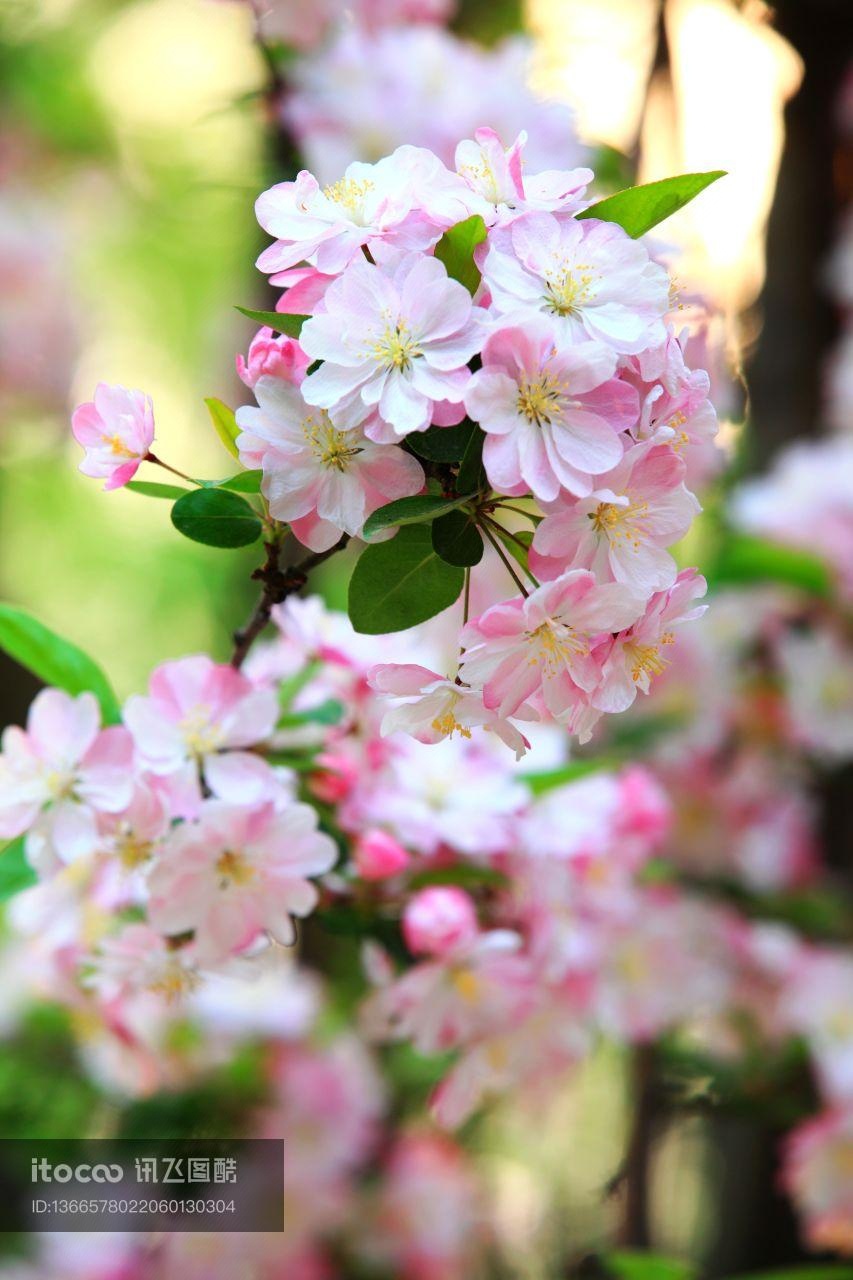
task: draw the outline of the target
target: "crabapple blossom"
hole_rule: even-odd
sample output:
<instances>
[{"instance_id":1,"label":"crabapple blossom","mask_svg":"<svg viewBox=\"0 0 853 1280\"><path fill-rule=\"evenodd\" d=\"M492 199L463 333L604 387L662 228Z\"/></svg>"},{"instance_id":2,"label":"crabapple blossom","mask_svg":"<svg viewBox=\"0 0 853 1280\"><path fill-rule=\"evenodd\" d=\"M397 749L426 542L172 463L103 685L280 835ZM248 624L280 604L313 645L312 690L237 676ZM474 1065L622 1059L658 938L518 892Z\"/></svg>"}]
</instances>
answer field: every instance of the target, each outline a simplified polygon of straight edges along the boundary
<instances>
[{"instance_id":1,"label":"crabapple blossom","mask_svg":"<svg viewBox=\"0 0 853 1280\"><path fill-rule=\"evenodd\" d=\"M253 388L259 407L244 406L235 415L241 432L236 441L243 464L263 469L262 489L274 518L289 522L295 536L314 551L325 551L336 543L342 534L358 535L368 514L390 501L417 493L424 485L424 473L416 458L392 446L376 444L358 430L337 430L326 411L307 404L299 388L279 378L263 376Z\"/></svg>"},{"instance_id":2,"label":"crabapple blossom","mask_svg":"<svg viewBox=\"0 0 853 1280\"><path fill-rule=\"evenodd\" d=\"M325 294L325 311L312 317L303 325L300 341L308 355L325 363L304 381L301 391L308 403L329 411L335 424L348 428L365 423L366 434L379 441L395 440L430 426L436 401L460 402L470 375L466 364L481 344L480 330L472 314L471 296L462 285L448 277L442 262L410 253L386 269L363 261L353 262ZM378 418L378 426L368 420Z\"/></svg>"},{"instance_id":3,"label":"crabapple blossom","mask_svg":"<svg viewBox=\"0 0 853 1280\"><path fill-rule=\"evenodd\" d=\"M356 870L362 879L374 881L383 880L398 874L409 866L411 860L410 856L400 843L387 833L379 829L365 831L355 842L353 859Z\"/></svg>"},{"instance_id":4,"label":"crabapple blossom","mask_svg":"<svg viewBox=\"0 0 853 1280\"><path fill-rule=\"evenodd\" d=\"M576 212L581 206L586 187L594 176L591 170L583 168L567 171L552 171L531 176L523 172L523 153L527 140L527 132L521 132L511 147L505 148L498 134L492 128L480 128L474 131L474 137L460 142L455 152L455 169L481 200L471 206L471 212L481 213L488 225L505 225L524 212L538 209Z\"/></svg>"},{"instance_id":5,"label":"crabapple blossom","mask_svg":"<svg viewBox=\"0 0 853 1280\"><path fill-rule=\"evenodd\" d=\"M257 266L267 273L278 273L307 262L321 272L334 275L342 271L365 248L375 256L384 248L425 250L438 239L443 228L426 219L417 206L417 194L426 174L435 173L434 158L431 153L406 145L375 164L351 163L338 181L322 187L310 172L302 170L294 181L280 183L263 193L256 202L256 215L261 226L277 241L260 255ZM464 217L464 206L458 196L445 225L452 225L455 212Z\"/></svg>"},{"instance_id":6,"label":"crabapple blossom","mask_svg":"<svg viewBox=\"0 0 853 1280\"><path fill-rule=\"evenodd\" d=\"M487 435L482 458L492 485L502 493L520 495L529 492L542 501L554 501L563 488L582 497L593 488L591 477L610 470L622 459L623 445L619 433L636 424L639 403L633 388L613 377L617 355L601 343L582 341L567 346L553 321L535 316L490 333L482 349L482 368L475 372L465 392L465 408Z\"/></svg>"},{"instance_id":7,"label":"crabapple blossom","mask_svg":"<svg viewBox=\"0 0 853 1280\"><path fill-rule=\"evenodd\" d=\"M803 1217L804 1235L815 1249L836 1251L844 1255L853 1255L853 1182L849 1174L853 1152L853 1105L825 1111L795 1129L786 1142L783 1183Z\"/></svg>"},{"instance_id":8,"label":"crabapple blossom","mask_svg":"<svg viewBox=\"0 0 853 1280\"><path fill-rule=\"evenodd\" d=\"M500 314L543 312L553 316L558 334L568 343L591 339L603 342L617 352L629 354L663 342L666 335L663 319L669 308L669 284L665 270L651 260L646 249L615 224L596 220L559 219L548 212L534 212L515 220L509 228L494 228L482 261L483 280L491 294L492 307Z\"/></svg>"},{"instance_id":9,"label":"crabapple blossom","mask_svg":"<svg viewBox=\"0 0 853 1280\"><path fill-rule=\"evenodd\" d=\"M125 728L118 726L102 728L98 704L93 694L85 692L73 697L61 690L48 688L38 693L29 710L26 731L14 725L4 729L0 759L0 838L11 839L25 834L26 853L35 868L44 876L60 866L92 854L100 847L99 815L119 813L129 805L133 794L133 741Z\"/></svg>"},{"instance_id":10,"label":"crabapple blossom","mask_svg":"<svg viewBox=\"0 0 853 1280\"><path fill-rule=\"evenodd\" d=\"M154 776L164 779L175 813L188 817L197 810L201 798L199 772L208 788L218 797L248 803L275 798L281 786L268 764L247 749L269 737L279 716L275 690L258 687L231 666L216 663L203 654L164 663L152 673L148 696L133 695L125 705L124 720L132 735L141 763Z\"/></svg>"},{"instance_id":11,"label":"crabapple blossom","mask_svg":"<svg viewBox=\"0 0 853 1280\"><path fill-rule=\"evenodd\" d=\"M381 731L383 736L402 730L424 743L436 743L457 733L463 738L471 739L471 728L480 726L492 732L514 751L519 760L530 744L520 731L506 719L498 717L483 704L482 691L471 688L458 679L454 680L415 664L380 664L368 671L368 681L373 689L398 701L382 716ZM537 713L531 708L522 705L513 714L523 719L537 719Z\"/></svg>"},{"instance_id":12,"label":"crabapple blossom","mask_svg":"<svg viewBox=\"0 0 853 1280\"><path fill-rule=\"evenodd\" d=\"M311 362L296 340L285 335L274 336L272 329L263 326L252 340L246 358L239 354L236 359L236 367L239 378L252 390L262 377L276 378L298 386L303 379Z\"/></svg>"},{"instance_id":13,"label":"crabapple blossom","mask_svg":"<svg viewBox=\"0 0 853 1280\"><path fill-rule=\"evenodd\" d=\"M210 800L203 803L197 821L184 823L172 832L155 861L149 875L149 918L155 929L173 935L193 931L192 952L200 963L215 963L242 952L267 935L286 946L293 942L295 934L292 916L307 916L317 903L317 891L307 878L328 872L337 859L337 850L331 838L317 830L317 813L308 805L293 803L277 812L271 803L253 807Z\"/></svg>"},{"instance_id":14,"label":"crabapple blossom","mask_svg":"<svg viewBox=\"0 0 853 1280\"><path fill-rule=\"evenodd\" d=\"M591 573L575 569L538 588L525 598L518 598L493 606L462 629L462 642L465 647L461 668L465 676L483 684L485 705L503 716L511 715L530 698L540 695L549 713L557 720L568 718L582 694L596 691L601 678L601 661L596 652L599 641L635 622L642 610L642 601L615 582L599 585Z\"/></svg>"},{"instance_id":15,"label":"crabapple blossom","mask_svg":"<svg viewBox=\"0 0 853 1280\"><path fill-rule=\"evenodd\" d=\"M154 439L154 420L151 399L140 391L100 383L96 388L93 401L78 405L72 416L72 431L76 441L85 449L85 456L78 469L87 476L105 479L105 490L120 488L133 478L140 464L147 457Z\"/></svg>"},{"instance_id":16,"label":"crabapple blossom","mask_svg":"<svg viewBox=\"0 0 853 1280\"><path fill-rule=\"evenodd\" d=\"M554 507L535 531L530 558L531 567L540 578L550 578L567 569L585 568L594 572L599 582L618 581L642 596L671 587L677 574L677 564L665 549L685 535L700 508L695 496L684 487L685 464L670 446L637 445L610 471L597 477L592 493L574 500L565 498Z\"/></svg>"},{"instance_id":17,"label":"crabapple blossom","mask_svg":"<svg viewBox=\"0 0 853 1280\"><path fill-rule=\"evenodd\" d=\"M437 886L422 890L411 897L404 911L402 923L403 936L409 949L413 954L440 956L470 945L478 933L477 917L472 899L462 890L452 887Z\"/></svg>"},{"instance_id":18,"label":"crabapple blossom","mask_svg":"<svg viewBox=\"0 0 853 1280\"><path fill-rule=\"evenodd\" d=\"M572 112L564 103L541 99L528 88L532 43L516 37L487 50L444 29L422 25L397 25L368 33L352 25L312 56L298 60L293 66L291 90L280 107L285 126L295 135L311 169L323 183L332 183L352 160L376 160L408 142L430 149L450 168L460 139L471 138L485 120L505 139L515 138L523 130L527 131L526 171L538 172L553 164L556 155L569 167L583 163L586 157L577 140ZM438 94L442 110L434 109Z\"/></svg>"},{"instance_id":19,"label":"crabapple blossom","mask_svg":"<svg viewBox=\"0 0 853 1280\"><path fill-rule=\"evenodd\" d=\"M528 960L520 954L521 936L509 930L493 930L460 938L458 945L449 945L439 956L420 962L387 985L375 989L363 1006L364 1029L370 1038L410 1040L419 1053L428 1054L446 1051L499 1027L510 1025L530 1002L533 992L533 976Z\"/></svg>"},{"instance_id":20,"label":"crabapple blossom","mask_svg":"<svg viewBox=\"0 0 853 1280\"><path fill-rule=\"evenodd\" d=\"M680 573L671 587L652 596L642 616L625 630L610 638L599 652L601 674L599 684L592 694L592 702L599 710L611 712L624 711L634 700L638 691L648 693L652 679L666 667L668 660L660 651L675 642L674 626L701 617L705 606L690 607L692 602L706 593L706 581L692 569Z\"/></svg>"}]
</instances>

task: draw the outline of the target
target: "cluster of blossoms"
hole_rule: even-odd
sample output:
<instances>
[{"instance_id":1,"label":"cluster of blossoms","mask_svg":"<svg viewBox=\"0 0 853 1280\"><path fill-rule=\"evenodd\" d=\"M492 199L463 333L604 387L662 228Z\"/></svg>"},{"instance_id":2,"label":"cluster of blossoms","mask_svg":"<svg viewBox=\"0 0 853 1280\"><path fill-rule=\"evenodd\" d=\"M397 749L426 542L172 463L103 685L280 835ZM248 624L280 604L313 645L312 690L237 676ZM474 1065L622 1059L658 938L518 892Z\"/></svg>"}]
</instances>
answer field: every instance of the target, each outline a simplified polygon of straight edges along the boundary
<instances>
[{"instance_id":1,"label":"cluster of blossoms","mask_svg":"<svg viewBox=\"0 0 853 1280\"><path fill-rule=\"evenodd\" d=\"M462 1277L487 1238L475 1173L455 1143L430 1129L398 1133L389 1150L382 1142L383 1091L364 1041L403 1041L436 1066L432 1116L450 1130L496 1096L540 1099L545 1086L557 1087L604 1039L637 1046L675 1036L730 1064L749 1053L758 1034L771 1050L798 1036L808 1047L826 1111L791 1136L785 1178L807 1216L812 1240L830 1248L848 1247L851 1089L848 952L805 942L788 927L752 922L660 873L660 858L671 848L677 811L652 771L636 766L544 787L520 772L500 746L458 735L433 746L387 730L388 710L374 692L376 643L313 600L292 599L275 612L279 638L252 651L243 674L199 656L165 664L153 675L149 695L128 700L121 725L100 729L93 699L47 690L35 702L27 731L7 730L2 759L3 831L21 832L45 879L14 900L6 964L23 976L15 998L50 995L76 1011L84 1060L101 1086L125 1096L186 1087L248 1042L263 1040L265 1097L254 1122L257 1133L284 1137L300 1157L288 1161L286 1239L258 1245L257 1274L335 1277L325 1246L342 1233L355 1255L409 1279ZM323 996L312 973L286 963L273 943L292 940L291 918L317 905L317 925L347 910L360 920L366 989L358 998L360 1036L314 1037ZM191 1269L195 1241L175 1238L136 1263L144 1280ZM198 1274L227 1274L225 1254ZM415 657L434 637L407 635ZM379 1184L362 1175L379 1160ZM15 1010L6 1008L6 1034L15 1026ZM437 1224L425 1206L444 1205ZM464 868L467 889L452 883Z\"/></svg>"},{"instance_id":2,"label":"cluster of blossoms","mask_svg":"<svg viewBox=\"0 0 853 1280\"><path fill-rule=\"evenodd\" d=\"M681 573L668 549L686 533L700 506L687 486L694 452L704 450L717 429L705 374L685 366L682 339L668 323L671 304L668 274L615 223L576 217L585 207L589 170L523 172L523 135L507 150L493 131L484 129L457 147L455 171L426 150L405 146L376 164L351 164L337 182L325 188L308 172L263 194L256 205L260 223L276 239L258 263L284 291L278 309L288 317L306 315L297 339L261 332L240 368L259 406L237 410L242 463L261 472L270 514L314 552L325 552L343 536L363 536L366 519L391 501L437 492L456 506L495 548L521 552L529 590L508 565L521 593L464 621L460 672L380 672L383 690L409 708L393 720L426 740L485 724L521 750L524 742L512 720L552 718L585 739L603 712L624 710L664 665L679 623L694 616L704 583L692 570ZM473 220L483 228L472 269L474 295L448 272L436 245ZM464 467L429 463L444 446L441 433L459 423L482 448L483 479L468 480ZM532 537L516 529L521 517L536 526Z\"/></svg>"}]
</instances>

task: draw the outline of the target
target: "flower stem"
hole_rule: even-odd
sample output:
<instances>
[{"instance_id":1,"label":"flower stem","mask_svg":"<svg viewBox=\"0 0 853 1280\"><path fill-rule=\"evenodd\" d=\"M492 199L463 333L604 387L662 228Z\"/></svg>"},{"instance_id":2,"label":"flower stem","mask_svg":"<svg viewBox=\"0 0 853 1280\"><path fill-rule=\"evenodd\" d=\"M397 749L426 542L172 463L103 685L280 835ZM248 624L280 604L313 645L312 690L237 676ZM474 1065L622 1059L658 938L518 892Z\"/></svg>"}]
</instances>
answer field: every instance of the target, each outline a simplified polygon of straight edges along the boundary
<instances>
[{"instance_id":1,"label":"flower stem","mask_svg":"<svg viewBox=\"0 0 853 1280\"><path fill-rule=\"evenodd\" d=\"M145 456L144 461L157 465L191 484L197 487L201 487L198 481L181 471L167 463L149 451Z\"/></svg>"},{"instance_id":2,"label":"flower stem","mask_svg":"<svg viewBox=\"0 0 853 1280\"><path fill-rule=\"evenodd\" d=\"M526 552L528 549L527 545L513 533L505 528L489 517L484 517L492 529L499 532ZM527 566L522 565L523 570L534 586L539 587L540 583Z\"/></svg>"},{"instance_id":3,"label":"flower stem","mask_svg":"<svg viewBox=\"0 0 853 1280\"><path fill-rule=\"evenodd\" d=\"M514 570L508 558L491 532L485 519L486 518L482 518L479 524L482 532L490 543L515 583L522 595L527 598L529 593L524 584Z\"/></svg>"}]
</instances>

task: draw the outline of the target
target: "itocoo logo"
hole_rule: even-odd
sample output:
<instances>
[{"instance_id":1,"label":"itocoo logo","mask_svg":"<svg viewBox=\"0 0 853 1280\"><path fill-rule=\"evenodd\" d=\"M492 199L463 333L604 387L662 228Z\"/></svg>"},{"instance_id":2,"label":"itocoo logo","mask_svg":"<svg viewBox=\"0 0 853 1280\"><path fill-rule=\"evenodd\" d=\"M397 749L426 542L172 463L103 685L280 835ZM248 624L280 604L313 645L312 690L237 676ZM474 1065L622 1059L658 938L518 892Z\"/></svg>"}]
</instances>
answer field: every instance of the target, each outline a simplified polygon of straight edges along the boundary
<instances>
[{"instance_id":1,"label":"itocoo logo","mask_svg":"<svg viewBox=\"0 0 853 1280\"><path fill-rule=\"evenodd\" d=\"M31 1182L52 1182L67 1183L73 1180L82 1183L117 1183L123 1178L123 1168L117 1164L80 1164L73 1166L62 1163L54 1165L45 1158L32 1158L31 1163Z\"/></svg>"}]
</instances>

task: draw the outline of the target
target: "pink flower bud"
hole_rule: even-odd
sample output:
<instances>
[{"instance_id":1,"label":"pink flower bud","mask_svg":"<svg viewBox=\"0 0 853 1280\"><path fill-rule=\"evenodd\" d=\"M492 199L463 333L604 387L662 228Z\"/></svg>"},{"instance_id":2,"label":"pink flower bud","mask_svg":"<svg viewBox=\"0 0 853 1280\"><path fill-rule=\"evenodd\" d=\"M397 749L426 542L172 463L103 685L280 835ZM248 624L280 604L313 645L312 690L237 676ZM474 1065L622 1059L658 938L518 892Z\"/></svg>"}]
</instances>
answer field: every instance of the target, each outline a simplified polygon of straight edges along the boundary
<instances>
[{"instance_id":1,"label":"pink flower bud","mask_svg":"<svg viewBox=\"0 0 853 1280\"><path fill-rule=\"evenodd\" d=\"M410 860L409 853L392 837L379 829L374 829L367 832L357 840L354 855L355 864L359 874L365 880L377 881L396 875L406 867Z\"/></svg>"},{"instance_id":2,"label":"pink flower bud","mask_svg":"<svg viewBox=\"0 0 853 1280\"><path fill-rule=\"evenodd\" d=\"M330 753L322 753L317 758L319 769L310 775L309 784L311 792L316 798L329 804L339 804L350 794L358 779L358 767L353 760L343 755L334 755Z\"/></svg>"},{"instance_id":3,"label":"pink flower bud","mask_svg":"<svg viewBox=\"0 0 853 1280\"><path fill-rule=\"evenodd\" d=\"M409 950L414 954L444 955L470 944L478 934L478 925L473 901L467 893L454 887L431 887L416 893L405 907L402 925L404 937Z\"/></svg>"},{"instance_id":4,"label":"pink flower bud","mask_svg":"<svg viewBox=\"0 0 853 1280\"><path fill-rule=\"evenodd\" d=\"M297 341L284 335L274 338L272 329L265 327L260 329L250 346L245 360L241 354L236 357L237 374L247 386L253 389L260 378L264 376L275 377L298 386L302 382L310 362Z\"/></svg>"}]
</instances>

